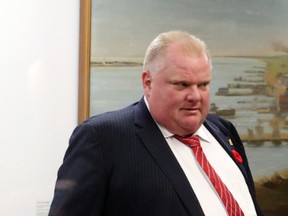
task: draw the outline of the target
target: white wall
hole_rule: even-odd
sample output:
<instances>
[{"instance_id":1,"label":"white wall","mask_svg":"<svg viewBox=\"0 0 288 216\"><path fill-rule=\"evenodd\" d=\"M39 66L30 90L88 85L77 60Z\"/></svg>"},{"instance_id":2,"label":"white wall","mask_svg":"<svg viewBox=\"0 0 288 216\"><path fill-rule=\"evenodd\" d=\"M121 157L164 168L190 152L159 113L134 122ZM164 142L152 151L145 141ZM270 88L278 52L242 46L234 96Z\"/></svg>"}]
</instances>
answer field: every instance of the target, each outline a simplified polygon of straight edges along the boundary
<instances>
[{"instance_id":1,"label":"white wall","mask_svg":"<svg viewBox=\"0 0 288 216\"><path fill-rule=\"evenodd\" d=\"M39 201L50 201L52 197L57 170L61 162L68 143L69 137L77 122L78 37L79 25L79 10L80 0L18 0L8 1L0 0L0 104L0 215L18 216L27 216L40 215Z\"/></svg>"}]
</instances>

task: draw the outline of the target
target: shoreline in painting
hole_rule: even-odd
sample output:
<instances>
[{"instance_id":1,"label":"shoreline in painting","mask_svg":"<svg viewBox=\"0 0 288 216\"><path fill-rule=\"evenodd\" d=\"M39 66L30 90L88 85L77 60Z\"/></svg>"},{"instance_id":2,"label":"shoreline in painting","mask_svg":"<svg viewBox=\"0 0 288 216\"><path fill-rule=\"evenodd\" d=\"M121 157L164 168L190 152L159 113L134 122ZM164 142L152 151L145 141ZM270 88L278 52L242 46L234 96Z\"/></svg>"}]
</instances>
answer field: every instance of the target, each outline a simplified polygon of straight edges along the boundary
<instances>
[{"instance_id":1,"label":"shoreline in painting","mask_svg":"<svg viewBox=\"0 0 288 216\"><path fill-rule=\"evenodd\" d=\"M241 134L242 140L249 142L249 141L254 142L260 144L265 141L272 141L272 143L276 145L281 143L281 141L288 141L288 132L281 132L282 129L288 129L288 122L286 118L288 117L288 88L288 83L286 79L288 72L288 55L282 55L284 56L264 57L260 57L254 58L265 62L266 65L263 69L263 75L259 74L262 71L258 69L254 70L248 71L245 72L257 73L263 77L263 82L261 83L254 82L256 88L254 89L256 93L260 93L260 89L262 91L261 94L268 96L274 97L269 106L262 107L258 107L257 110L258 113L267 114L273 115L269 122L272 131L268 133L263 132L260 120L255 128L254 134L251 135L249 129L247 135Z\"/></svg>"},{"instance_id":2,"label":"shoreline in painting","mask_svg":"<svg viewBox=\"0 0 288 216\"><path fill-rule=\"evenodd\" d=\"M142 63L138 62L122 61L106 61L104 62L91 62L90 65L92 67L127 67L142 66Z\"/></svg>"}]
</instances>

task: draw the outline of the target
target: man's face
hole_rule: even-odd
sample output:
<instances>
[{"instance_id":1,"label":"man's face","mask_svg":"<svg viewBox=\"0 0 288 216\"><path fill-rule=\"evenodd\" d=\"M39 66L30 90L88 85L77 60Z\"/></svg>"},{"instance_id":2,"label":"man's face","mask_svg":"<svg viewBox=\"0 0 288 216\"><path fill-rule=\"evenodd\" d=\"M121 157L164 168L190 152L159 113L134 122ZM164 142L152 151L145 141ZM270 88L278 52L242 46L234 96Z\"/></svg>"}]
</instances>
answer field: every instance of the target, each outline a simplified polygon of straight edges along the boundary
<instances>
[{"instance_id":1,"label":"man's face","mask_svg":"<svg viewBox=\"0 0 288 216\"><path fill-rule=\"evenodd\" d=\"M208 58L205 54L199 57L184 55L181 49L175 45L168 47L164 63L164 68L158 72L152 75L149 71L144 71L142 75L142 81L146 97L150 107L150 111L153 117L159 124L163 126L171 132L183 136L194 133L202 124L208 113L209 108L211 71L210 62Z\"/></svg>"}]
</instances>

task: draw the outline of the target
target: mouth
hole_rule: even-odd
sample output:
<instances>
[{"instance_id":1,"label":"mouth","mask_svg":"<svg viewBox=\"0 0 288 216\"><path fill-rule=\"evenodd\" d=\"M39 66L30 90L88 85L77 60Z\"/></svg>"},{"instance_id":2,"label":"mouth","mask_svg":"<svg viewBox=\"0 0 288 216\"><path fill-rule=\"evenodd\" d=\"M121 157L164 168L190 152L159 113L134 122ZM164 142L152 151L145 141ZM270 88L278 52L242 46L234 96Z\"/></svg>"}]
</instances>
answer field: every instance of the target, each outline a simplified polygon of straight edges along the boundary
<instances>
[{"instance_id":1,"label":"mouth","mask_svg":"<svg viewBox=\"0 0 288 216\"><path fill-rule=\"evenodd\" d=\"M181 110L185 112L192 113L194 114L195 113L199 111L199 108L182 108Z\"/></svg>"}]
</instances>

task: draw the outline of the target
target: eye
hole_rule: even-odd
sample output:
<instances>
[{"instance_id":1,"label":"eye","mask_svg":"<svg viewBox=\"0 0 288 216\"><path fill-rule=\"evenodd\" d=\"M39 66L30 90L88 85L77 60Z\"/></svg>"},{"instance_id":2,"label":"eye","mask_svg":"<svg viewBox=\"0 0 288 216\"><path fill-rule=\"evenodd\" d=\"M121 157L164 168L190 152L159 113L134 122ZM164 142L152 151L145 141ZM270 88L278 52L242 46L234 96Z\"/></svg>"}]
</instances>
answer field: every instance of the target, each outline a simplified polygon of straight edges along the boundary
<instances>
[{"instance_id":1,"label":"eye","mask_svg":"<svg viewBox=\"0 0 288 216\"><path fill-rule=\"evenodd\" d=\"M187 82L183 81L178 81L176 82L172 82L173 85L179 88L185 88L190 86L191 84Z\"/></svg>"},{"instance_id":2,"label":"eye","mask_svg":"<svg viewBox=\"0 0 288 216\"><path fill-rule=\"evenodd\" d=\"M201 89L204 90L206 90L209 86L209 82L204 82L206 83L202 83L197 86Z\"/></svg>"},{"instance_id":3,"label":"eye","mask_svg":"<svg viewBox=\"0 0 288 216\"><path fill-rule=\"evenodd\" d=\"M185 87L191 86L190 85L190 84L186 82L181 82L177 84L180 86Z\"/></svg>"}]
</instances>

